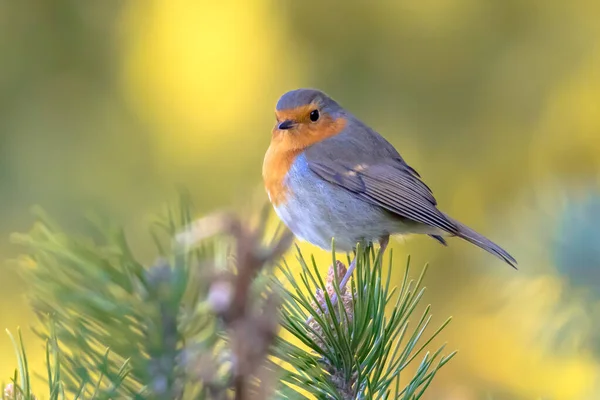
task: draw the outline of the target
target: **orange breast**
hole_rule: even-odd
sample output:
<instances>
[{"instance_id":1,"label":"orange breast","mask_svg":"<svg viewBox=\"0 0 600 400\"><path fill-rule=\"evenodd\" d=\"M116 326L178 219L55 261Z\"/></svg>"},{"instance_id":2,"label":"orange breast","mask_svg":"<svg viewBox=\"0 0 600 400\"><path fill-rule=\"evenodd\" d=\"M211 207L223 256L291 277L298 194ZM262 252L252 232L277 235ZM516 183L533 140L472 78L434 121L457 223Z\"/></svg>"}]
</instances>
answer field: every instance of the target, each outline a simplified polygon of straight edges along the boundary
<instances>
[{"instance_id":1,"label":"orange breast","mask_svg":"<svg viewBox=\"0 0 600 400\"><path fill-rule=\"evenodd\" d=\"M296 159L306 148L327 138L337 135L342 131L346 124L346 120L342 118L333 119L325 115L318 123L312 124L300 124L296 130L292 131L281 131L274 127L271 143L266 153L263 165L263 178L266 190L269 196L271 203L276 206L284 202L290 193L289 188L285 187L285 178L292 165ZM293 111L287 111L288 114L293 115Z\"/></svg>"},{"instance_id":2,"label":"orange breast","mask_svg":"<svg viewBox=\"0 0 600 400\"><path fill-rule=\"evenodd\" d=\"M271 203L276 206L284 202L290 190L284 186L284 181L286 176L296 158L301 152L301 150L286 150L276 143L271 143L265 157L263 168L263 178L266 190L269 196Z\"/></svg>"}]
</instances>

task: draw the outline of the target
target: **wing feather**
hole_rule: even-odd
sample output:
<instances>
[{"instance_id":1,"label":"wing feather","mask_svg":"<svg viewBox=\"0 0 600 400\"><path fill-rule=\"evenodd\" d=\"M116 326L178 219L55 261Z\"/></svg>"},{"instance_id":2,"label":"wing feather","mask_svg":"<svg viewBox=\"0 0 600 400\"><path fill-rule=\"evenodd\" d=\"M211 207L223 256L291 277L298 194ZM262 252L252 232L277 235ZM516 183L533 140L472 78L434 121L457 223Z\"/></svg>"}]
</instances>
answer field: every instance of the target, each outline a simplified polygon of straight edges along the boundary
<instances>
[{"instance_id":1,"label":"wing feather","mask_svg":"<svg viewBox=\"0 0 600 400\"><path fill-rule=\"evenodd\" d=\"M400 159L389 158L371 163L351 163L341 160L322 160L314 149L318 150L318 146L306 150L306 157L310 169L324 180L338 185L356 194L365 201L383 208L402 217L431 226L439 228L452 234L457 233L457 227L441 212L436 207L437 203L429 187L423 183L416 172Z\"/></svg>"}]
</instances>

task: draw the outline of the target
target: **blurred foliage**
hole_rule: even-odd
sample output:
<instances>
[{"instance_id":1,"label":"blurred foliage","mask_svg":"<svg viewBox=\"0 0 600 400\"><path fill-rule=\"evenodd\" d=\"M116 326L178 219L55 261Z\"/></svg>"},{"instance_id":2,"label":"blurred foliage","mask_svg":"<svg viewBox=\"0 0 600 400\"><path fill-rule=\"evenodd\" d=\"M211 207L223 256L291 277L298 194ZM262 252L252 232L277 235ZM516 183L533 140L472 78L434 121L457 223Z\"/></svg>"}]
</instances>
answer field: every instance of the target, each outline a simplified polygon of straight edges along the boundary
<instances>
[{"instance_id":1,"label":"blurred foliage","mask_svg":"<svg viewBox=\"0 0 600 400\"><path fill-rule=\"evenodd\" d=\"M480 252L454 240L447 249L423 239L393 245L413 254L417 266L431 261L429 301L443 314L453 314L456 322L446 332L462 353L431 387L436 399L480 399L490 393L512 399L597 399L600 395L600 363L584 339L594 332L599 312L586 312L584 294L568 288L579 280L564 280L549 237L561 234L562 203L552 200L600 184L600 2L593 0L558 2L535 0L477 1L473 0L376 1L351 0L339 3L256 0L251 1L145 0L121 1L25 0L0 2L0 226L4 235L28 227L28 207L40 203L69 228L77 228L71 210L99 204L140 233L143 215L163 202L175 183L186 184L202 209L264 196L260 183L260 168L273 120L273 107L281 92L304 85L322 88L389 139L434 190L442 209L506 247L520 261L520 271L515 274ZM3 284L0 320L5 327L25 325L32 320L21 300L22 283L4 267L0 272ZM31 349L33 365L42 365L43 349ZM148 260L154 254L142 243L131 243ZM0 240L0 257L11 257L13 250ZM0 355L11 351L9 342L0 338ZM586 243L600 240L600 234L592 230ZM12 365L0 364L0 373L7 376ZM561 333L561 347L548 338ZM578 253L578 239L571 241L571 252ZM317 254L317 261L328 260L328 254ZM558 328L574 320L567 332Z\"/></svg>"},{"instance_id":2,"label":"blurred foliage","mask_svg":"<svg viewBox=\"0 0 600 400\"><path fill-rule=\"evenodd\" d=\"M375 399L420 400L438 372L456 354L443 355L444 346L422 355L436 336L449 324L450 318L431 334L427 329L432 319L428 305L416 324L411 320L426 288L422 287L425 269L417 281L409 280L409 262L400 288L390 286L390 273L382 277L384 254L369 247L356 250L356 274L350 285L340 286L341 274L347 270L342 262L334 261L325 280L314 262L310 268L299 250L297 256L302 272L298 278L281 258L291 245L294 237L287 229L278 229L273 236L268 232L268 212L254 225L248 216L241 218L229 213L216 213L194 221L188 198L184 196L181 203L151 225L150 233L163 259L146 268L132 253L122 229L112 221L89 216L88 222L96 232L95 237L69 234L38 209L38 220L30 233L13 235L14 241L25 248L18 265L28 284L28 295L42 327L35 332L46 344L47 389L50 400L79 399L257 399L329 399L334 400ZM20 331L18 341L9 333L17 358L17 367L10 384L0 386L3 400L36 400L28 358ZM286 281L277 279L272 266L279 264ZM297 342L278 337L280 326Z\"/></svg>"}]
</instances>

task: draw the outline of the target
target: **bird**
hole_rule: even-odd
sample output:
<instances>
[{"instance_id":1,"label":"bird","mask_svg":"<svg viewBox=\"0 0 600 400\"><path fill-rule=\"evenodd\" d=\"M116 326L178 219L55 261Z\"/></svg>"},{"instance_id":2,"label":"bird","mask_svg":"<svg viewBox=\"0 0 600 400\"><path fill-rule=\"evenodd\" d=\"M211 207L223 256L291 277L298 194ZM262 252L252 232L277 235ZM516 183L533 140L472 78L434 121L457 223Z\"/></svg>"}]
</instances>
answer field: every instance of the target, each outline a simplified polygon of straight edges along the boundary
<instances>
[{"instance_id":1,"label":"bird","mask_svg":"<svg viewBox=\"0 0 600 400\"><path fill-rule=\"evenodd\" d=\"M418 172L408 164L390 142L321 90L309 88L289 90L281 96L275 106L276 121L271 133L271 140L265 154L262 169L263 182L269 199L278 217L299 240L310 243L322 249L332 251L332 242L337 250L349 252L354 251L359 243L370 244L379 242L381 254L386 248L392 235L426 234L443 245L447 245L446 237L459 237L489 252L516 269L517 260L497 244L441 211L431 189L426 185ZM356 256L339 284L343 288L350 278L356 265Z\"/></svg>"}]
</instances>

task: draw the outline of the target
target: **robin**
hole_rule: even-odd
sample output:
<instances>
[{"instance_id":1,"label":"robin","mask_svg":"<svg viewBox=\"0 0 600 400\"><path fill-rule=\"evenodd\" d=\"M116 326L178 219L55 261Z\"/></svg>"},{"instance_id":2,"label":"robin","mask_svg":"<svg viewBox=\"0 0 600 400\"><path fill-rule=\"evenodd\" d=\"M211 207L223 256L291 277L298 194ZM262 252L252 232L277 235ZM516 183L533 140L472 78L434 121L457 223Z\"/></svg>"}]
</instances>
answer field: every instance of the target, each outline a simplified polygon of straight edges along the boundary
<instances>
[{"instance_id":1,"label":"robin","mask_svg":"<svg viewBox=\"0 0 600 400\"><path fill-rule=\"evenodd\" d=\"M279 217L298 238L330 251L333 238L337 250L352 251L358 243L373 243L378 241L383 253L392 234L426 234L446 246L445 237L456 236L480 247L516 268L516 260L502 248L485 237L440 211L431 190L422 180L416 170L409 166L389 142L323 92L313 89L298 89L287 92L278 100L275 112L277 121L272 131L272 140L264 158L263 177L268 197ZM341 282L344 287L356 266L353 260Z\"/></svg>"}]
</instances>

